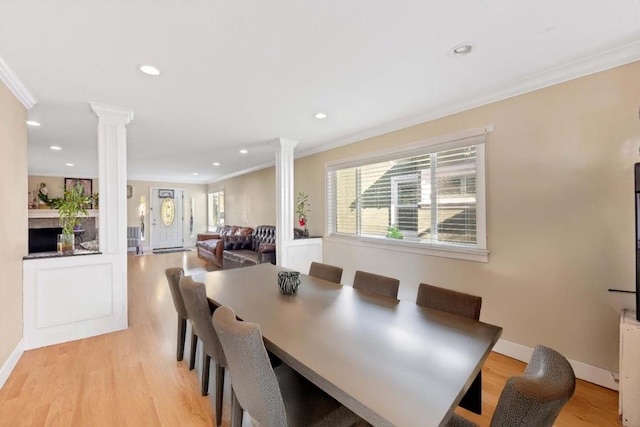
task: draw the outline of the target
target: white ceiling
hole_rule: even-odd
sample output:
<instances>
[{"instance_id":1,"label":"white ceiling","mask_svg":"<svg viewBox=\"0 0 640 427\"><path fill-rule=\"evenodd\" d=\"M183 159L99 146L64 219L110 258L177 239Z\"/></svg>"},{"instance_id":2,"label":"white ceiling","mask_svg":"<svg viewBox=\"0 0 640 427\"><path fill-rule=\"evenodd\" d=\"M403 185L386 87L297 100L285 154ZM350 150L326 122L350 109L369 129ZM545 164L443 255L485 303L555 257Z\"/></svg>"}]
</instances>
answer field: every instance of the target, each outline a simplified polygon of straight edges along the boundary
<instances>
[{"instance_id":1,"label":"white ceiling","mask_svg":"<svg viewBox=\"0 0 640 427\"><path fill-rule=\"evenodd\" d=\"M276 0L255 1L187 0L0 0L0 53L39 102L28 114L43 126L29 129L29 173L34 175L97 176L96 120L87 102L92 101L130 108L136 113L128 127L128 179L180 182L208 182L273 163L272 140L278 137L299 140L298 155L320 151L619 64L640 59L640 0L490 0L414 1L348 0L344 1ZM448 54L455 45L473 42L474 53L455 59ZM162 70L159 77L147 77L137 69L142 64L152 64ZM313 118L319 110L330 115L325 121ZM64 148L57 153L48 148L51 144ZM238 153L242 147L250 151L246 156Z\"/></svg>"}]
</instances>

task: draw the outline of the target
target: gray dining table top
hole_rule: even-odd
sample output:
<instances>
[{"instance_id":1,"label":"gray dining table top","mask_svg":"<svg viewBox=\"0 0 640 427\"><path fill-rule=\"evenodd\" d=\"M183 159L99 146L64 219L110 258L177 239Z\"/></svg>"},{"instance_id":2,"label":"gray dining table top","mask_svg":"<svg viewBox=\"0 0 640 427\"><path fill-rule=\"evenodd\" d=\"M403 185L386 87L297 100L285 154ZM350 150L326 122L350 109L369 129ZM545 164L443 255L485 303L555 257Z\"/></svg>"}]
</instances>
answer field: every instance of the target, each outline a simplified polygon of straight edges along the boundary
<instances>
[{"instance_id":1,"label":"gray dining table top","mask_svg":"<svg viewBox=\"0 0 640 427\"><path fill-rule=\"evenodd\" d=\"M277 282L277 273L285 269L269 264L260 264L256 266L193 275L194 280L205 283L208 299L217 305L231 307L240 319L259 324L268 349L319 387L370 423L377 426L435 426L444 424L467 390L503 331L500 327L418 306L414 302L398 301L358 291L349 286L344 286L301 274L301 283L296 295L286 296L281 294Z\"/></svg>"}]
</instances>

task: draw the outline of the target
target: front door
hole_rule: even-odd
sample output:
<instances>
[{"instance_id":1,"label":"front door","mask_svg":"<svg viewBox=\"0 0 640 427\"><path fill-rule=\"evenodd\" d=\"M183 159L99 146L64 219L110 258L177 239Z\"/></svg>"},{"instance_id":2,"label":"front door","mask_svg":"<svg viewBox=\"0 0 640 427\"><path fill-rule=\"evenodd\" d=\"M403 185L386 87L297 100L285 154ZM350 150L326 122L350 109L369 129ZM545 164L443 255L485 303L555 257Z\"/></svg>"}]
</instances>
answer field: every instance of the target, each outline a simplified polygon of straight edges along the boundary
<instances>
[{"instance_id":1,"label":"front door","mask_svg":"<svg viewBox=\"0 0 640 427\"><path fill-rule=\"evenodd\" d=\"M183 247L183 190L162 188L160 189L152 189L151 198L152 202L151 221L153 249L159 249Z\"/></svg>"}]
</instances>

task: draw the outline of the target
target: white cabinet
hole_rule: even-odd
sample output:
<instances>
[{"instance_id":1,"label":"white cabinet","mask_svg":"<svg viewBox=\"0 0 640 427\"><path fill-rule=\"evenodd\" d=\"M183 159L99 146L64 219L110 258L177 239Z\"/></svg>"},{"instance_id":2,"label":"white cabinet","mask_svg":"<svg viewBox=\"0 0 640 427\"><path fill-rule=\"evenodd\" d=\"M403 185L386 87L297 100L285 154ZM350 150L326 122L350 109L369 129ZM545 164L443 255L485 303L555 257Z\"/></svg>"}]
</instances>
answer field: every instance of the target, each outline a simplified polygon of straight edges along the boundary
<instances>
[{"instance_id":1,"label":"white cabinet","mask_svg":"<svg viewBox=\"0 0 640 427\"><path fill-rule=\"evenodd\" d=\"M624 310L621 316L620 329L620 377L619 410L623 426L632 427L640 426L640 388L640 323L636 319L636 311Z\"/></svg>"}]
</instances>

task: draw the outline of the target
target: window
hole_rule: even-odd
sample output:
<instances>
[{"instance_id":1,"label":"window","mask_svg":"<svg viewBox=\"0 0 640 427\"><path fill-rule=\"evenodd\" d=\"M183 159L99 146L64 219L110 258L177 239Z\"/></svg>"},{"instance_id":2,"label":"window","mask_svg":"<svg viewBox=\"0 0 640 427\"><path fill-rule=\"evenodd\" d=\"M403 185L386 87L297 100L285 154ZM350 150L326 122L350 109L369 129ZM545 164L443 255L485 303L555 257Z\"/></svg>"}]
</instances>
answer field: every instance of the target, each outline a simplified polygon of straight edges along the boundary
<instances>
[{"instance_id":1,"label":"window","mask_svg":"<svg viewBox=\"0 0 640 427\"><path fill-rule=\"evenodd\" d=\"M208 193L208 226L209 232L220 226L224 226L224 191L225 190L221 189Z\"/></svg>"},{"instance_id":2,"label":"window","mask_svg":"<svg viewBox=\"0 0 640 427\"><path fill-rule=\"evenodd\" d=\"M458 252L486 253L484 183L484 149L485 137L484 129L472 131L452 137L445 137L413 144L391 151L371 154L365 157L327 164L327 201L328 235L349 237L382 243Z\"/></svg>"}]
</instances>

